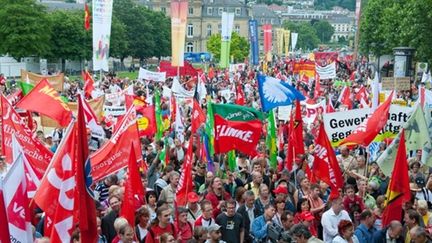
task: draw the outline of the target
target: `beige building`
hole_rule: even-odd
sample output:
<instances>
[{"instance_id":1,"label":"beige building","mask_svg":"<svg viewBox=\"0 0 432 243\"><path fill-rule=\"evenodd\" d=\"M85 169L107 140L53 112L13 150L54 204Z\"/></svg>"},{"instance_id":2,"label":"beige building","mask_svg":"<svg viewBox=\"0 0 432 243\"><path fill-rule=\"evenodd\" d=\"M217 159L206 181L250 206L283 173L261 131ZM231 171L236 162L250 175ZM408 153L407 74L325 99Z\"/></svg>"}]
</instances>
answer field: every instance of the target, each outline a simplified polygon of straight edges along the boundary
<instances>
[{"instance_id":1,"label":"beige building","mask_svg":"<svg viewBox=\"0 0 432 243\"><path fill-rule=\"evenodd\" d=\"M221 33L221 20L222 12L234 12L234 23L233 30L243 37L248 38L248 31L249 9L245 4L239 1L227 0L189 0L187 26L186 33L185 52L207 52L206 43L210 36L217 33ZM145 3L149 8L155 11L161 11L165 13L169 16L170 14L170 0L151 0Z\"/></svg>"}]
</instances>

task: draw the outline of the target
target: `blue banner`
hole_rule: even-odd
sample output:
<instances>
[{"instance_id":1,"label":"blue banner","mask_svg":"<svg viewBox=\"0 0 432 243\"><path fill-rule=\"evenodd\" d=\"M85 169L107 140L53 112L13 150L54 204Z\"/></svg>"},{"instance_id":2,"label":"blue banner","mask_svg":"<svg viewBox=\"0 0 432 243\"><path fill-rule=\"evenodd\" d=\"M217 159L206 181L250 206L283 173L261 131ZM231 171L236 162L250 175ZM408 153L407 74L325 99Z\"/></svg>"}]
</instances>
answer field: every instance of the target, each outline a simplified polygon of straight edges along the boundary
<instances>
[{"instance_id":1,"label":"blue banner","mask_svg":"<svg viewBox=\"0 0 432 243\"><path fill-rule=\"evenodd\" d=\"M258 24L257 20L249 20L249 37L250 41L251 59L251 64L256 65L260 64L259 63L259 54L258 31Z\"/></svg>"}]
</instances>

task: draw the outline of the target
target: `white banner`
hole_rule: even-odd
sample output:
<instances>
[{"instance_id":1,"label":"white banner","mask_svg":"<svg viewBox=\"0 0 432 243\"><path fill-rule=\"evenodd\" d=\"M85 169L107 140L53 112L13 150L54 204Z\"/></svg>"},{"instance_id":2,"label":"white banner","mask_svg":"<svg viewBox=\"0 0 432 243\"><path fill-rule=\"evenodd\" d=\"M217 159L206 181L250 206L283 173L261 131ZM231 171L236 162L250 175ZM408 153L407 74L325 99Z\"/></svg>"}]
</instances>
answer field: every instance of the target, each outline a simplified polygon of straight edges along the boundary
<instances>
[{"instance_id":1,"label":"white banner","mask_svg":"<svg viewBox=\"0 0 432 243\"><path fill-rule=\"evenodd\" d=\"M237 64L230 64L229 68L229 72L236 73L234 72L241 71L245 71L246 69L246 64L244 63L239 63Z\"/></svg>"},{"instance_id":2,"label":"white banner","mask_svg":"<svg viewBox=\"0 0 432 243\"><path fill-rule=\"evenodd\" d=\"M278 120L288 121L290 120L290 116L292 109L292 105L287 105L289 106L279 106L278 109Z\"/></svg>"},{"instance_id":3,"label":"white banner","mask_svg":"<svg viewBox=\"0 0 432 243\"><path fill-rule=\"evenodd\" d=\"M339 112L329 113L325 113L323 117L325 129L329 139L333 147L338 146L340 142L348 136L354 130L362 123L362 121L368 117L370 112L371 112L371 108L364 108L362 109L357 109ZM408 119L412 111L412 107L405 107L397 105L391 105L389 113L389 119L383 129L377 136L374 141L382 142L386 137L395 137L399 133L402 126Z\"/></svg>"},{"instance_id":4,"label":"white banner","mask_svg":"<svg viewBox=\"0 0 432 243\"><path fill-rule=\"evenodd\" d=\"M105 104L104 109L104 116L112 116L117 117L126 113L126 107L124 106L106 106Z\"/></svg>"},{"instance_id":5,"label":"white banner","mask_svg":"<svg viewBox=\"0 0 432 243\"><path fill-rule=\"evenodd\" d=\"M305 114L303 117L303 121L309 125L313 123L319 113L323 113L324 109L325 111L326 104L325 100L323 100L319 103L315 104L307 104L306 102L305 109Z\"/></svg>"},{"instance_id":6,"label":"white banner","mask_svg":"<svg viewBox=\"0 0 432 243\"><path fill-rule=\"evenodd\" d=\"M291 44L292 50L294 53L295 49L297 42L298 37L298 33L296 33L292 32L291 35Z\"/></svg>"},{"instance_id":7,"label":"white banner","mask_svg":"<svg viewBox=\"0 0 432 243\"><path fill-rule=\"evenodd\" d=\"M171 90L173 94L177 97L184 98L192 98L194 95L194 90L190 90L190 91L185 89L180 83L177 77L174 77L173 80L173 84Z\"/></svg>"},{"instance_id":8,"label":"white banner","mask_svg":"<svg viewBox=\"0 0 432 243\"><path fill-rule=\"evenodd\" d=\"M108 64L110 41L110 37L112 16L113 0L92 0L92 11L93 33L93 70L96 71L102 70L107 72L109 71Z\"/></svg>"},{"instance_id":9,"label":"white banner","mask_svg":"<svg viewBox=\"0 0 432 243\"><path fill-rule=\"evenodd\" d=\"M144 69L140 67L139 72L138 79L143 80L151 80L159 82L165 82L166 78L166 72L155 72Z\"/></svg>"},{"instance_id":10,"label":"white banner","mask_svg":"<svg viewBox=\"0 0 432 243\"><path fill-rule=\"evenodd\" d=\"M331 79L336 78L336 62L333 62L323 67L317 64L315 64L315 69L321 79Z\"/></svg>"}]
</instances>

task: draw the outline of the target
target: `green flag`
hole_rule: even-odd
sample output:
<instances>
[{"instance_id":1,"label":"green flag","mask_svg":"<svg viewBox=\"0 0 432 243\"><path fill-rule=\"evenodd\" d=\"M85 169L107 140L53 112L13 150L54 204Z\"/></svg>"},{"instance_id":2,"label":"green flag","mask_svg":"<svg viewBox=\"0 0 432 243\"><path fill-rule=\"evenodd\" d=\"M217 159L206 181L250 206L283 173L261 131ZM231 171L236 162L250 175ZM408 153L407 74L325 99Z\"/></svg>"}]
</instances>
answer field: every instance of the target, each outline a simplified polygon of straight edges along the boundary
<instances>
[{"instance_id":1,"label":"green flag","mask_svg":"<svg viewBox=\"0 0 432 243\"><path fill-rule=\"evenodd\" d=\"M229 170L232 172L234 172L236 168L237 164L236 163L236 155L235 150L232 150L228 152L228 162Z\"/></svg>"},{"instance_id":2,"label":"green flag","mask_svg":"<svg viewBox=\"0 0 432 243\"><path fill-rule=\"evenodd\" d=\"M28 75L26 76L26 81L22 81L18 82L23 94L23 95L27 95L34 87L34 86L30 81Z\"/></svg>"},{"instance_id":3,"label":"green flag","mask_svg":"<svg viewBox=\"0 0 432 243\"><path fill-rule=\"evenodd\" d=\"M162 138L163 132L163 124L161 110L160 94L158 89L156 89L155 94L155 115L157 127L157 129L155 137L156 141L160 140Z\"/></svg>"},{"instance_id":4,"label":"green flag","mask_svg":"<svg viewBox=\"0 0 432 243\"><path fill-rule=\"evenodd\" d=\"M224 41L225 40L221 41L221 45L220 68L225 68L229 67L229 63L230 45L230 40Z\"/></svg>"},{"instance_id":5,"label":"green flag","mask_svg":"<svg viewBox=\"0 0 432 243\"><path fill-rule=\"evenodd\" d=\"M208 152L211 158L212 157L214 156L214 119L212 105L211 97L209 95L207 98L207 111L206 124L205 128L206 134L209 140L209 150Z\"/></svg>"},{"instance_id":6,"label":"green flag","mask_svg":"<svg viewBox=\"0 0 432 243\"><path fill-rule=\"evenodd\" d=\"M220 62L220 66L221 68L225 68L229 67L230 45L231 36L233 27L234 19L234 13L222 12L221 27L221 49Z\"/></svg>"},{"instance_id":7,"label":"green flag","mask_svg":"<svg viewBox=\"0 0 432 243\"><path fill-rule=\"evenodd\" d=\"M247 121L259 119L260 120L264 120L264 114L261 112L253 108L238 105L230 104L211 104L213 113L215 113L223 117L224 119L232 121Z\"/></svg>"},{"instance_id":8,"label":"green flag","mask_svg":"<svg viewBox=\"0 0 432 243\"><path fill-rule=\"evenodd\" d=\"M424 147L422 150L422 157L421 159L422 163L428 165L430 168L432 165L432 150L431 146L427 146L429 147ZM427 126L428 127L426 136L430 138L432 135L432 110L430 107L426 105L425 108L425 118Z\"/></svg>"},{"instance_id":9,"label":"green flag","mask_svg":"<svg viewBox=\"0 0 432 243\"><path fill-rule=\"evenodd\" d=\"M169 148L168 143L168 138L167 135L164 139L164 147L161 152L159 156L159 158L164 168L166 166L169 158L167 158L167 149Z\"/></svg>"},{"instance_id":10,"label":"green flag","mask_svg":"<svg viewBox=\"0 0 432 243\"><path fill-rule=\"evenodd\" d=\"M269 149L270 157L270 166L273 168L277 168L277 150L276 131L276 124L275 119L274 112L275 111L271 110L268 115L268 123L267 130L268 132L266 142Z\"/></svg>"}]
</instances>

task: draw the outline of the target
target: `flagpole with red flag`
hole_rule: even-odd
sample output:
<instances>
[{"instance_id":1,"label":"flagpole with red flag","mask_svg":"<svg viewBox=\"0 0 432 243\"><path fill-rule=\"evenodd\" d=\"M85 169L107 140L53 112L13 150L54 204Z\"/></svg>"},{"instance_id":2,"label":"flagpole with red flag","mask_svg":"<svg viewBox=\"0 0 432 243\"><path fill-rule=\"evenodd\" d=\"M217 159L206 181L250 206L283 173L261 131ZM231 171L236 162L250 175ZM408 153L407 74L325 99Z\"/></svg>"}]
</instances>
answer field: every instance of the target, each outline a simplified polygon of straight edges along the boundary
<instances>
[{"instance_id":1,"label":"flagpole with red flag","mask_svg":"<svg viewBox=\"0 0 432 243\"><path fill-rule=\"evenodd\" d=\"M90 19L91 17L90 12L88 6L87 2L86 4L85 2L85 9L84 24L85 31L86 30L88 31L90 28Z\"/></svg>"},{"instance_id":2,"label":"flagpole with red flag","mask_svg":"<svg viewBox=\"0 0 432 243\"><path fill-rule=\"evenodd\" d=\"M0 243L6 243L10 242L10 236L8 224L8 223L5 222L9 222L8 219L6 210L6 206L3 194L3 187L2 183L3 183L0 179L0 222L2 222L0 225Z\"/></svg>"},{"instance_id":3,"label":"flagpole with red flag","mask_svg":"<svg viewBox=\"0 0 432 243\"><path fill-rule=\"evenodd\" d=\"M404 136L405 131L404 128L401 132L399 147L397 153L395 161L395 165L392 173L386 195L386 199L385 208L383 212L382 219L382 226L385 227L390 224L391 221L396 220L401 221L402 217L402 208L403 204L411 199L411 195L409 183L408 166L406 157L405 134Z\"/></svg>"},{"instance_id":4,"label":"flagpole with red flag","mask_svg":"<svg viewBox=\"0 0 432 243\"><path fill-rule=\"evenodd\" d=\"M97 241L98 234L97 232L96 213L95 202L92 196L93 193L90 188L92 183L91 170L88 147L87 134L87 130L85 125L85 121L82 100L78 98L78 110L77 121L75 125L77 127L75 136L77 137L76 162L75 160L76 170L76 186L75 209L78 210L79 219L79 226L81 237L81 242L87 242L92 243Z\"/></svg>"}]
</instances>

